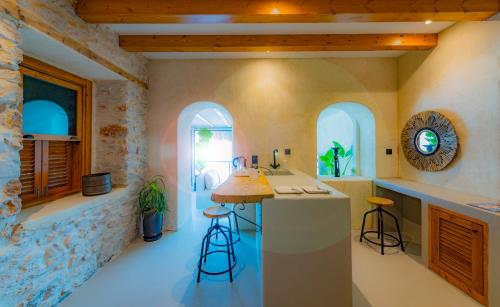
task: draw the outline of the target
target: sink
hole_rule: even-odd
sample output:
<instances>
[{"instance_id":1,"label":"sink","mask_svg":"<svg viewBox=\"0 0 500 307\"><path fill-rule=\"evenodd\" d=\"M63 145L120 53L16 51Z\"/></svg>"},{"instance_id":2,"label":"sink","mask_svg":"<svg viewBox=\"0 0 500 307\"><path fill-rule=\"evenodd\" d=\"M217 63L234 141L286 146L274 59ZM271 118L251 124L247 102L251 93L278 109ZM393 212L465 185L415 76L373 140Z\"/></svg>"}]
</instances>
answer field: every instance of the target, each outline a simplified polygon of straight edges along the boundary
<instances>
[{"instance_id":1,"label":"sink","mask_svg":"<svg viewBox=\"0 0 500 307\"><path fill-rule=\"evenodd\" d=\"M266 176L285 176L294 175L291 171L284 169L275 169L277 170L271 169L264 169L263 172Z\"/></svg>"}]
</instances>

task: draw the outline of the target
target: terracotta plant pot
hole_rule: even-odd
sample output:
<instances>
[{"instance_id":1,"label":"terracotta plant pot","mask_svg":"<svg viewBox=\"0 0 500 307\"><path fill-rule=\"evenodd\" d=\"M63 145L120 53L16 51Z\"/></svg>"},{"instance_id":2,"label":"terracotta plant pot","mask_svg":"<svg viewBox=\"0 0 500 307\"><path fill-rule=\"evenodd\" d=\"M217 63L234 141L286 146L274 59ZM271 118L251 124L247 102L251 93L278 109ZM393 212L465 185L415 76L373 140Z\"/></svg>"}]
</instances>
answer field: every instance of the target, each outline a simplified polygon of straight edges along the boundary
<instances>
[{"instance_id":1,"label":"terracotta plant pot","mask_svg":"<svg viewBox=\"0 0 500 307\"><path fill-rule=\"evenodd\" d=\"M144 241L149 242L156 241L162 237L163 217L163 213L145 213L143 216L143 235Z\"/></svg>"}]
</instances>

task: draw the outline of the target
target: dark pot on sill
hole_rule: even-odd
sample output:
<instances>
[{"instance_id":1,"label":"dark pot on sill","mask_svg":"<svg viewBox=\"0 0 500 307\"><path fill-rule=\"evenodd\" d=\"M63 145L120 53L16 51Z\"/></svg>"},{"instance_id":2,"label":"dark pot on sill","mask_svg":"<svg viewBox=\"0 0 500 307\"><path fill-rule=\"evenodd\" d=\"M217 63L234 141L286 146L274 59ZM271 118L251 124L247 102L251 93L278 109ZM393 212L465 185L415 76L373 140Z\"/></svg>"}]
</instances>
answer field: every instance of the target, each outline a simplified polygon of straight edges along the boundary
<instances>
[{"instance_id":1,"label":"dark pot on sill","mask_svg":"<svg viewBox=\"0 0 500 307\"><path fill-rule=\"evenodd\" d=\"M158 213L148 212L143 215L143 235L144 241L149 242L156 241L162 237L163 217L163 213Z\"/></svg>"}]
</instances>

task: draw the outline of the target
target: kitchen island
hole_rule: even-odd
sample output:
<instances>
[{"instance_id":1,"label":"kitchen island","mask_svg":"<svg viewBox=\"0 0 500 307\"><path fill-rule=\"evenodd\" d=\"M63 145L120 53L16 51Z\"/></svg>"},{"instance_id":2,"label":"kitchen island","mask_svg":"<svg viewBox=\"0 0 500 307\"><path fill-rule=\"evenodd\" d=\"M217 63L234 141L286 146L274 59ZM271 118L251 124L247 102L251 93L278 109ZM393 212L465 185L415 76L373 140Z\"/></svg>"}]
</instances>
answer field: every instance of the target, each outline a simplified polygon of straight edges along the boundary
<instances>
[{"instance_id":1,"label":"kitchen island","mask_svg":"<svg viewBox=\"0 0 500 307\"><path fill-rule=\"evenodd\" d=\"M254 179L247 177L233 177L213 192L212 200L223 203L245 202L246 198L255 200L256 195L261 200L262 244L262 294L263 306L337 306L346 307L352 304L351 228L350 221L350 199L345 195L296 169L289 172L282 171ZM275 192L276 188L283 186L316 186L329 191L329 194L280 194ZM266 191L265 196L254 194L262 190ZM274 198L270 196L269 190L274 191ZM246 188L240 189L239 182Z\"/></svg>"}]
</instances>

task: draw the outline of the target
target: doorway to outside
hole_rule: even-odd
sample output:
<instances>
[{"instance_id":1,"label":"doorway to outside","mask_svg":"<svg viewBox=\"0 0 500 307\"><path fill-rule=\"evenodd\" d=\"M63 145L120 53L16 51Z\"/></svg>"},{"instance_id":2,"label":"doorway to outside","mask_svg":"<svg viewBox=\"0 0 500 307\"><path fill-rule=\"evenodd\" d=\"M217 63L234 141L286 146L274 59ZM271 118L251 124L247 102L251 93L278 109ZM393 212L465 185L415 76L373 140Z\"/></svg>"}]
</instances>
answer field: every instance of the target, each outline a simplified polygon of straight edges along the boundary
<instances>
[{"instance_id":1,"label":"doorway to outside","mask_svg":"<svg viewBox=\"0 0 500 307\"><path fill-rule=\"evenodd\" d=\"M228 120L224 117L223 113L216 109L205 109L195 115L192 124L192 132L191 136L192 142L192 170L191 174L193 191L197 191L197 176L209 173L218 177L216 182L222 182L226 180L231 172L232 152L232 127ZM203 189L203 186L198 187Z\"/></svg>"},{"instance_id":2,"label":"doorway to outside","mask_svg":"<svg viewBox=\"0 0 500 307\"><path fill-rule=\"evenodd\" d=\"M190 104L184 108L179 115L177 127L177 168L178 172L177 184L177 209L178 227L182 227L189 219L201 217L200 212L205 208L213 204L210 199L213 190L228 177L231 171L231 166L233 151L233 120L231 114L221 105L213 102L201 101Z\"/></svg>"},{"instance_id":3,"label":"doorway to outside","mask_svg":"<svg viewBox=\"0 0 500 307\"><path fill-rule=\"evenodd\" d=\"M191 123L191 188L195 195L195 208L198 210L203 209L213 204L210 199L211 194L215 188L228 178L232 170L233 138L232 120L227 116L222 108L216 106L204 109L196 113Z\"/></svg>"},{"instance_id":4,"label":"doorway to outside","mask_svg":"<svg viewBox=\"0 0 500 307\"><path fill-rule=\"evenodd\" d=\"M192 187L193 191L197 192L197 177L203 174L210 173L217 176L217 182L224 182L229 176L231 172L232 160L232 128L209 128L205 127L201 128L193 127L192 132L192 173L191 171Z\"/></svg>"}]
</instances>

